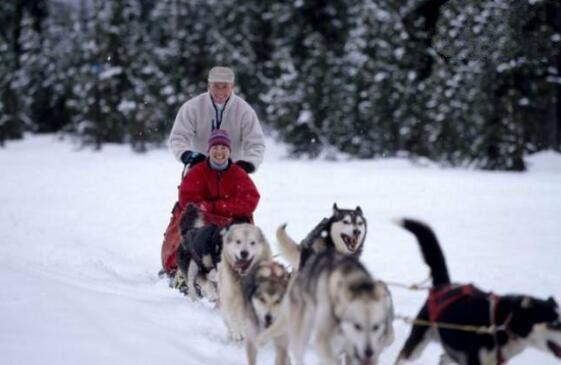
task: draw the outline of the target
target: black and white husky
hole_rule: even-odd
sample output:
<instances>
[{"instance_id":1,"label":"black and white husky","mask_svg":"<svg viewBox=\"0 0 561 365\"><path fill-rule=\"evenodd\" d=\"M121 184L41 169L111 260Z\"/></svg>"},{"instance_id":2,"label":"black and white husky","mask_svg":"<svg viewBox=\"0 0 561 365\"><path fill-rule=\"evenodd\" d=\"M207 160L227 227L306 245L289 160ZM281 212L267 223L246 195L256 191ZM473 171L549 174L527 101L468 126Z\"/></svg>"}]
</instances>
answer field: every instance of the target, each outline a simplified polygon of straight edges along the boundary
<instances>
[{"instance_id":1,"label":"black and white husky","mask_svg":"<svg viewBox=\"0 0 561 365\"><path fill-rule=\"evenodd\" d=\"M299 245L286 233L286 223L278 228L276 234L282 254L295 269L300 268L311 254L331 250L347 255L351 255L358 258L362 252L363 246L367 231L367 222L360 207L357 206L354 210L350 209L340 209L334 203L331 217L322 219L316 226L304 239Z\"/></svg>"},{"instance_id":2,"label":"black and white husky","mask_svg":"<svg viewBox=\"0 0 561 365\"><path fill-rule=\"evenodd\" d=\"M550 353L561 359L561 320L559 307L553 298L543 300L524 295L508 295L500 296L482 291L472 285L456 285L451 284L444 257L436 237L431 229L423 223L405 218L397 223L415 235L419 243L424 260L430 269L433 281L433 287L427 300L417 315L417 321L399 354L395 364L403 365L418 358L430 339L439 339L445 351L441 358L441 364L479 365L494 365L503 364L530 346ZM429 322L458 325L467 328L482 328L495 329L484 333L479 333L473 330L461 330L441 327L427 326Z\"/></svg>"},{"instance_id":3,"label":"black and white husky","mask_svg":"<svg viewBox=\"0 0 561 365\"><path fill-rule=\"evenodd\" d=\"M210 300L214 301L218 299L217 282L217 266L220 258L222 243L221 229L214 225L204 225L199 211L195 206L190 204L187 207L179 222L180 234L180 244L178 248L176 258L179 271L175 276L182 277L185 281L186 286L178 287L181 291L187 294L193 299L200 297L205 297Z\"/></svg>"}]
</instances>

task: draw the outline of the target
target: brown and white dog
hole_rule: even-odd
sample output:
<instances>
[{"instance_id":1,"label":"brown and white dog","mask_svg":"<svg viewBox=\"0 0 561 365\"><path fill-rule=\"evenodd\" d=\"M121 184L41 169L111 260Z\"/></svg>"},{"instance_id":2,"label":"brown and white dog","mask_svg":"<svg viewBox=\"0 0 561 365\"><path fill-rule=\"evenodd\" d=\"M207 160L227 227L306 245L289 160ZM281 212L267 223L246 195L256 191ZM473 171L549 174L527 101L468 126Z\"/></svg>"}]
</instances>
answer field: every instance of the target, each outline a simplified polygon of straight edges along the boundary
<instances>
[{"instance_id":1,"label":"brown and white dog","mask_svg":"<svg viewBox=\"0 0 561 365\"><path fill-rule=\"evenodd\" d=\"M255 266L250 274L242 278L242 290L244 295L245 309L245 316L244 320L245 326L246 354L247 354L248 364L252 365L256 364L257 351L256 340L257 336L276 321L279 315L282 300L287 290L290 275L286 269L279 263L269 260L263 260ZM286 336L278 336L274 341L276 352L275 365L288 365L287 340Z\"/></svg>"}]
</instances>

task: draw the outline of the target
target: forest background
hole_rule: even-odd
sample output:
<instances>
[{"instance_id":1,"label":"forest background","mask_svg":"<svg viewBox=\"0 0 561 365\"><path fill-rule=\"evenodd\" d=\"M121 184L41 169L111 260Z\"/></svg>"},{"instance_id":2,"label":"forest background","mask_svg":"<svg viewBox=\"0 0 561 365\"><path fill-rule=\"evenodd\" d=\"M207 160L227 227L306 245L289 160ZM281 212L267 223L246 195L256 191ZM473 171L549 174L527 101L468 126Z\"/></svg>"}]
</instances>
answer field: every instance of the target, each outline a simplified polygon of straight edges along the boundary
<instances>
[{"instance_id":1,"label":"forest background","mask_svg":"<svg viewBox=\"0 0 561 365\"><path fill-rule=\"evenodd\" d=\"M236 91L255 108L267 132L288 144L291 155L334 159L343 156L364 159L392 156L426 157L445 166L468 166L482 169L523 171L527 154L548 149L561 151L561 3L557 0L300 0L292 1L246 0L13 0L0 2L0 146L7 140L21 138L27 133L57 133L99 150L106 143L126 143L139 152L164 145L180 104L206 89L206 74L213 65L233 66L237 75Z\"/></svg>"}]
</instances>

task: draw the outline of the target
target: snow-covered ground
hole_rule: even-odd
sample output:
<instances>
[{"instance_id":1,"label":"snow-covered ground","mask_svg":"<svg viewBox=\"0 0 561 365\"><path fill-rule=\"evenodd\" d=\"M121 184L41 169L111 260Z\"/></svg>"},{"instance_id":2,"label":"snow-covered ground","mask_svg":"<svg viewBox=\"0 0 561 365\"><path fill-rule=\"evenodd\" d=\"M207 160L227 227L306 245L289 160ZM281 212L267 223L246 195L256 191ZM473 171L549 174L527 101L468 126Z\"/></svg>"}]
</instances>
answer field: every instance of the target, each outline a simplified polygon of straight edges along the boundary
<instances>
[{"instance_id":1,"label":"snow-covered ground","mask_svg":"<svg viewBox=\"0 0 561 365\"><path fill-rule=\"evenodd\" d=\"M31 137L0 149L0 363L6 364L245 364L243 345L229 341L219 313L203 303L193 303L167 286L167 282L159 278L161 241L175 197L181 168L168 151L162 149L139 155L122 146L107 146L100 152L78 149L68 142L60 142L53 136ZM432 225L441 240L454 281L470 281L497 293L527 293L542 297L552 295L561 300L561 156L549 152L529 157L530 169L527 173L482 172L412 165L404 160L353 161L347 162L297 161L282 159L283 149L270 142L266 162L253 177L263 196L255 217L276 250L273 233L278 225L287 221L289 234L299 240L323 217L329 215L334 201L341 207L361 206L370 222L363 262L377 277L407 284L423 280L428 275L413 237L391 223L392 218L406 216L421 218ZM397 314L414 316L426 294L391 287ZM397 341L382 355L382 365L391 364L408 333L409 326L396 320ZM530 349L510 363L514 364L558 364L554 357ZM431 344L417 364L436 365L440 347ZM260 353L260 364L272 364L273 351L270 346Z\"/></svg>"}]
</instances>

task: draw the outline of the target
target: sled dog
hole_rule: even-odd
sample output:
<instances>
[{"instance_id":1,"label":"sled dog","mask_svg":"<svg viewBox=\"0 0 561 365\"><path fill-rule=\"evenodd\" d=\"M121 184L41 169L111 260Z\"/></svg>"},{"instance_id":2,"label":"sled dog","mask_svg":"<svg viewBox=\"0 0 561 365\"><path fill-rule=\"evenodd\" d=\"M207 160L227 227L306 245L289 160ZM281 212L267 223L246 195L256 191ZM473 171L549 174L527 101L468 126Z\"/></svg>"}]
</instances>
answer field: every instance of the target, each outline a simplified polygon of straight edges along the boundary
<instances>
[{"instance_id":1,"label":"sled dog","mask_svg":"<svg viewBox=\"0 0 561 365\"><path fill-rule=\"evenodd\" d=\"M186 282L186 287L179 286L180 290L188 295L193 299L200 297L205 297L212 301L216 301L218 297L217 286L217 265L220 259L220 255L222 244L222 238L220 232L220 228L214 225L209 225L203 226L203 222L198 209L190 203L187 207L179 222L180 234L180 244L177 251L177 262L178 268Z\"/></svg>"},{"instance_id":2,"label":"sled dog","mask_svg":"<svg viewBox=\"0 0 561 365\"><path fill-rule=\"evenodd\" d=\"M461 285L451 284L444 256L435 234L427 225L414 220L404 219L397 222L417 238L424 260L430 269L433 282L433 289L417 316L417 320L459 325L469 327L490 328L485 334L467 330L449 329L415 323L394 364L403 365L418 358L426 345L431 339L440 340L445 352L441 357L441 364L480 365L493 365L504 364L527 347L531 346L561 358L561 320L559 307L553 298L543 300L524 295L508 295L500 296L482 291L472 285Z\"/></svg>"},{"instance_id":3,"label":"sled dog","mask_svg":"<svg viewBox=\"0 0 561 365\"><path fill-rule=\"evenodd\" d=\"M220 306L224 319L225 323L229 330L231 337L235 340L241 340L243 336L244 303L241 282L242 278L250 273L254 266L263 260L268 260L272 259L271 249L262 232L257 226L247 223L234 224L223 230L222 237L223 245L220 262L218 265L218 289Z\"/></svg>"},{"instance_id":4,"label":"sled dog","mask_svg":"<svg viewBox=\"0 0 561 365\"><path fill-rule=\"evenodd\" d=\"M244 318L245 328L246 352L249 365L256 364L257 347L255 342L257 335L270 326L278 317L282 299L286 292L290 276L287 270L280 264L274 261L264 260L254 266L250 274L242 278L242 289L245 307ZM287 340L286 336L281 336L274 340L276 351L275 365L288 365Z\"/></svg>"},{"instance_id":5,"label":"sled dog","mask_svg":"<svg viewBox=\"0 0 561 365\"><path fill-rule=\"evenodd\" d=\"M317 254L312 253L305 264L295 275L283 300L280 316L271 327L258 336L258 343L262 344L281 335L287 336L289 351L296 365L302 365L304 354L311 338L315 336L315 349L323 365L335 365L342 350L347 363L362 364L377 364L377 360L383 349L391 344L394 338L393 321L393 306L390 294L385 284L374 279L355 257L330 251L325 251ZM340 344L339 348L333 344Z\"/></svg>"},{"instance_id":6,"label":"sled dog","mask_svg":"<svg viewBox=\"0 0 561 365\"><path fill-rule=\"evenodd\" d=\"M325 250L334 250L341 253L354 256L359 257L362 251L367 229L367 223L360 206L353 210L349 209L340 209L334 203L332 216L329 218L324 218L305 238L299 245L286 233L286 224L280 226L277 230L276 234L280 247L281 253L295 269L301 267L310 254L321 252Z\"/></svg>"}]
</instances>

